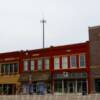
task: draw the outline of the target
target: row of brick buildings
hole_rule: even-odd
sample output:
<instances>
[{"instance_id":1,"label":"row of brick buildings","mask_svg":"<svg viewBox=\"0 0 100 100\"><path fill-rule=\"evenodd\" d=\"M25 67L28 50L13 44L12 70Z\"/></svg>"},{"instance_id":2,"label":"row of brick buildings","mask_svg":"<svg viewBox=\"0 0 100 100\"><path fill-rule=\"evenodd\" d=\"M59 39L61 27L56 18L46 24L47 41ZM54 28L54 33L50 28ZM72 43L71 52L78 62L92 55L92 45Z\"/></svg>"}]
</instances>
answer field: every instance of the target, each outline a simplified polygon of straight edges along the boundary
<instances>
[{"instance_id":1,"label":"row of brick buildings","mask_svg":"<svg viewBox=\"0 0 100 100\"><path fill-rule=\"evenodd\" d=\"M87 41L83 43L74 44L61 46L52 46L48 48L32 50L20 51L4 53L0 53L0 94L34 94L41 93L39 94L50 93L81 93L85 91L85 92L89 93L100 92L100 42L100 26L95 26L97 27L90 27L89 30L89 41Z\"/></svg>"}]
</instances>

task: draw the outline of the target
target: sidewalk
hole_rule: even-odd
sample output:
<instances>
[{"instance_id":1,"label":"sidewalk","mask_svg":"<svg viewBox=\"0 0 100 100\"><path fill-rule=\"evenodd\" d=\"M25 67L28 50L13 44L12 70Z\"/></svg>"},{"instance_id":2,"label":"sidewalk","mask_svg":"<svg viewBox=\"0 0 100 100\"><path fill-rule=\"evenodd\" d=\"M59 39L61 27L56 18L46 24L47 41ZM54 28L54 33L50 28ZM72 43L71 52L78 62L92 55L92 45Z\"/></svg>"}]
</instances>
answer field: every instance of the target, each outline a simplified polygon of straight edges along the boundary
<instances>
[{"instance_id":1,"label":"sidewalk","mask_svg":"<svg viewBox=\"0 0 100 100\"><path fill-rule=\"evenodd\" d=\"M61 95L2 95L0 96L0 100L100 100L100 94L95 94L85 95L83 96L79 94L68 94L64 95L65 94Z\"/></svg>"}]
</instances>

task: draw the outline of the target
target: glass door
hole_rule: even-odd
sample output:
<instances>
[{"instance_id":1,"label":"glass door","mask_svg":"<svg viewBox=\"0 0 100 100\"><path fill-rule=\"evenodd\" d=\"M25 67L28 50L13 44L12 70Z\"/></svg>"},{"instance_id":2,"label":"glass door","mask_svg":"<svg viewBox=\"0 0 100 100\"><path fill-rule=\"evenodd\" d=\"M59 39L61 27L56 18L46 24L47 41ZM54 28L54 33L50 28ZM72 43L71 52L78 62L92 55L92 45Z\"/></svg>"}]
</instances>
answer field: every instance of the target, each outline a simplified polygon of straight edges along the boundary
<instances>
[{"instance_id":1,"label":"glass door","mask_svg":"<svg viewBox=\"0 0 100 100\"><path fill-rule=\"evenodd\" d=\"M75 93L75 81L68 81L68 93Z\"/></svg>"},{"instance_id":2,"label":"glass door","mask_svg":"<svg viewBox=\"0 0 100 100\"><path fill-rule=\"evenodd\" d=\"M54 91L56 92L60 92L61 94L62 90L62 80L55 80L54 83Z\"/></svg>"},{"instance_id":3,"label":"glass door","mask_svg":"<svg viewBox=\"0 0 100 100\"><path fill-rule=\"evenodd\" d=\"M100 79L95 79L95 91L99 93L100 93Z\"/></svg>"}]
</instances>

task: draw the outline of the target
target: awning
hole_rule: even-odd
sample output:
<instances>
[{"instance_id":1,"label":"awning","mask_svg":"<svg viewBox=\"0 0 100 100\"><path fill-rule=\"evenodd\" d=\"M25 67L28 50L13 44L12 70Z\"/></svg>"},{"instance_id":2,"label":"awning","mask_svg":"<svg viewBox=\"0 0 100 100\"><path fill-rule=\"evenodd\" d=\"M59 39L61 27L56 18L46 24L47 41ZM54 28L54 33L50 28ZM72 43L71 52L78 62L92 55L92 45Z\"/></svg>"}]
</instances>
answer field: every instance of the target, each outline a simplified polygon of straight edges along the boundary
<instances>
[{"instance_id":1,"label":"awning","mask_svg":"<svg viewBox=\"0 0 100 100\"><path fill-rule=\"evenodd\" d=\"M32 73L22 73L20 77L19 81L23 82L26 81L26 82L31 80L32 81L43 81L50 80L50 73L48 72L34 72Z\"/></svg>"}]
</instances>

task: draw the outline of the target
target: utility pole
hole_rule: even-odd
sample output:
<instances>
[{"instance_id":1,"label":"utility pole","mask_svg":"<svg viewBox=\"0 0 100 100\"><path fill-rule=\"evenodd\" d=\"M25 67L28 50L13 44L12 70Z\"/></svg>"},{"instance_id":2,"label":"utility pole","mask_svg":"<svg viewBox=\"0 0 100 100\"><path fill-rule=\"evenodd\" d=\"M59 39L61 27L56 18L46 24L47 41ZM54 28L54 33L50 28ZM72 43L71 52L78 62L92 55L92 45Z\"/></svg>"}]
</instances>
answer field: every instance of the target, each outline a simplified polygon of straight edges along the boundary
<instances>
[{"instance_id":1,"label":"utility pole","mask_svg":"<svg viewBox=\"0 0 100 100\"><path fill-rule=\"evenodd\" d=\"M43 25L43 48L45 48L45 36L44 27L45 29L44 25L46 22L46 20L44 18L40 21Z\"/></svg>"}]
</instances>

